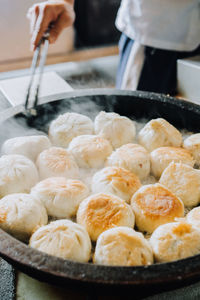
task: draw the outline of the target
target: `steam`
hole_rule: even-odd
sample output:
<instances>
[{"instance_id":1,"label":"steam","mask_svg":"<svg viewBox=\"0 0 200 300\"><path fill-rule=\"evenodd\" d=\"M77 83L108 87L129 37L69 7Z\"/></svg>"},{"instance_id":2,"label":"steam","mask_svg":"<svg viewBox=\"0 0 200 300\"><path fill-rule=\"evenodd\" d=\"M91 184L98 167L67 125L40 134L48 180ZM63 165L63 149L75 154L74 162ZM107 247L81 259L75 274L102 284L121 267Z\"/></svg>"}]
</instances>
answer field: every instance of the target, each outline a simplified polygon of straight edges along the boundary
<instances>
[{"instance_id":1,"label":"steam","mask_svg":"<svg viewBox=\"0 0 200 300\"><path fill-rule=\"evenodd\" d=\"M26 123L25 119L19 119L11 118L0 124L1 131L0 138L0 147L2 147L2 145L6 140L11 138L23 136L38 135L44 135L46 134L42 131L32 128L29 127Z\"/></svg>"},{"instance_id":2,"label":"steam","mask_svg":"<svg viewBox=\"0 0 200 300\"><path fill-rule=\"evenodd\" d=\"M91 95L90 97L84 96L86 97L77 97L73 99L68 99L57 101L54 103L47 103L41 106L41 112L39 109L38 115L31 125L27 123L27 119L25 117L21 116L10 118L1 124L0 145L0 149L5 140L15 137L23 136L36 135L48 135L48 129L50 124L52 120L56 119L59 115L68 112L74 112L85 115L89 117L94 121L95 117L100 111L113 112L113 108L115 107L116 101L115 97L113 95L112 101L108 101L102 100L102 96L95 96L95 101L93 101ZM98 170L94 169L80 169L80 178L90 189L90 183L93 176ZM145 125L149 120L145 119L136 120L132 119L134 121L136 128L136 138L135 143L138 143L137 139L138 133ZM149 176L142 184L148 184L157 182L153 176ZM185 138L194 133L185 130L181 130L184 139Z\"/></svg>"}]
</instances>

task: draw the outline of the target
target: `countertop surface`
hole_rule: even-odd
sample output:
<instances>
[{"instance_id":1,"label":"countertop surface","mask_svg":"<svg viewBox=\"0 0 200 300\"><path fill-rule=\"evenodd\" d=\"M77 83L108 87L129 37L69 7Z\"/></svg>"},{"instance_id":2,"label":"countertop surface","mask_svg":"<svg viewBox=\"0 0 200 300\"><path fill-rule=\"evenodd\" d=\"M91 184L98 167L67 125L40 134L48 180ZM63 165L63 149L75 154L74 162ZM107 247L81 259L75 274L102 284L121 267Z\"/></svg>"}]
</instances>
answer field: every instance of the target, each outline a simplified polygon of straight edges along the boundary
<instances>
[{"instance_id":1,"label":"countertop surface","mask_svg":"<svg viewBox=\"0 0 200 300\"><path fill-rule=\"evenodd\" d=\"M66 289L53 286L36 280L16 270L10 265L2 259L0 259L0 300L53 300L62 300L67 299L74 300L86 299L103 300L122 299L122 295L117 295L114 293L99 292L91 287L91 289L84 290L70 289L69 287ZM79 63L66 63L46 67L46 71L54 71L58 74L65 80L75 89L96 88L107 87L111 88L115 86L115 76L118 62L117 57L107 57ZM123 296L127 299L169 300L178 299L182 300L191 299L200 299L200 281L189 286L171 291L166 291L162 293L158 293L158 289L156 288L149 294L144 292L140 295L135 295L133 291ZM0 73L0 84L2 79L3 80L29 75L29 69L22 70L4 73ZM0 94L0 111L7 110L11 105L1 91Z\"/></svg>"}]
</instances>

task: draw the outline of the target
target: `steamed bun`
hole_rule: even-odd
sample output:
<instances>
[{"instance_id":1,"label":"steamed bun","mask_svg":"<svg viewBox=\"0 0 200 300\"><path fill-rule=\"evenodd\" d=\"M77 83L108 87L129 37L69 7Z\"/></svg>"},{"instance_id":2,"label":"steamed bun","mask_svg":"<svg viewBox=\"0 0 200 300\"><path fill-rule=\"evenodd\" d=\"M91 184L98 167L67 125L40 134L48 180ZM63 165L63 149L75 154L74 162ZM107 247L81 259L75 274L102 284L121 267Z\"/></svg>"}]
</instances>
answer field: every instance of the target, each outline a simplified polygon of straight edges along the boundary
<instances>
[{"instance_id":1,"label":"steamed bun","mask_svg":"<svg viewBox=\"0 0 200 300\"><path fill-rule=\"evenodd\" d=\"M92 120L86 116L81 114L75 113L66 113L62 115L59 115L55 120L51 122L49 129L49 137L53 145L60 147L62 147L67 148L72 139L77 136L82 135L93 134L94 132L94 126Z\"/></svg>"},{"instance_id":2,"label":"steamed bun","mask_svg":"<svg viewBox=\"0 0 200 300\"><path fill-rule=\"evenodd\" d=\"M151 152L150 156L151 158L151 171L153 175L157 178L159 178L166 167L172 162L174 162L186 164L192 167L193 167L195 162L191 154L188 150L182 148L168 147L160 147Z\"/></svg>"},{"instance_id":3,"label":"steamed bun","mask_svg":"<svg viewBox=\"0 0 200 300\"><path fill-rule=\"evenodd\" d=\"M43 150L48 149L51 145L50 141L49 141L48 137L47 137L43 135L38 135L40 136L25 136L12 138L5 141L2 147L2 153L5 154L18 154L23 155L35 162L35 161L37 157Z\"/></svg>"},{"instance_id":4,"label":"steamed bun","mask_svg":"<svg viewBox=\"0 0 200 300\"><path fill-rule=\"evenodd\" d=\"M59 147L50 147L50 148L40 153L37 159L36 164L38 168L39 172L39 175L41 180L49 177L65 177L71 179L75 179L79 177L79 169L74 158L70 153L70 152L63 148Z\"/></svg>"},{"instance_id":5,"label":"steamed bun","mask_svg":"<svg viewBox=\"0 0 200 300\"><path fill-rule=\"evenodd\" d=\"M14 193L3 197L0 201L0 228L1 228L10 233L16 237L23 240L29 238L33 231L39 226L46 225L48 221L48 218L46 210L41 202L37 200L29 194L18 193Z\"/></svg>"},{"instance_id":6,"label":"steamed bun","mask_svg":"<svg viewBox=\"0 0 200 300\"><path fill-rule=\"evenodd\" d=\"M48 215L53 217L62 218L66 218L71 217L75 215L79 205L81 201L89 195L89 191L86 185L79 180L75 180L67 179L63 177L52 177L44 180L35 185L31 190L31 193L35 198L40 200L43 203L47 210Z\"/></svg>"},{"instance_id":7,"label":"steamed bun","mask_svg":"<svg viewBox=\"0 0 200 300\"><path fill-rule=\"evenodd\" d=\"M137 144L133 144L131 143L122 146L114 151L112 153L107 159L106 165L109 166L115 166L127 169L128 170L136 175L142 180L146 178L149 175L150 171L150 158L149 154L144 147L141 146Z\"/></svg>"},{"instance_id":8,"label":"steamed bun","mask_svg":"<svg viewBox=\"0 0 200 300\"><path fill-rule=\"evenodd\" d=\"M177 163L171 162L168 166L163 172L159 181L161 184L165 186L178 197L182 200L185 206L195 206L199 204L200 200L200 170L195 169L185 164L181 163Z\"/></svg>"},{"instance_id":9,"label":"steamed bun","mask_svg":"<svg viewBox=\"0 0 200 300\"><path fill-rule=\"evenodd\" d=\"M153 263L153 254L150 243L146 240L142 234L130 228L126 227L116 227L107 230L100 234L97 240L93 261L97 264L103 265L126 266L134 266L149 265Z\"/></svg>"},{"instance_id":10,"label":"steamed bun","mask_svg":"<svg viewBox=\"0 0 200 300\"><path fill-rule=\"evenodd\" d=\"M103 167L104 164L106 159L112 152L112 147L109 141L105 139L95 135L82 135L73 139L69 145L68 149L73 155L74 156L79 167L84 168L98 168Z\"/></svg>"},{"instance_id":11,"label":"steamed bun","mask_svg":"<svg viewBox=\"0 0 200 300\"><path fill-rule=\"evenodd\" d=\"M136 191L141 187L141 183L139 179L136 175L129 171L123 168L117 167L106 167L95 173L92 179L92 185L91 183L92 191L93 193L97 193L101 192L106 193L110 193L124 200L128 203L129 203L131 198Z\"/></svg>"},{"instance_id":12,"label":"steamed bun","mask_svg":"<svg viewBox=\"0 0 200 300\"><path fill-rule=\"evenodd\" d=\"M198 228L199 230L200 228L200 207L198 207L200 206L196 207L190 210L188 214L186 215L186 219L188 223L192 224L193 226Z\"/></svg>"},{"instance_id":13,"label":"steamed bun","mask_svg":"<svg viewBox=\"0 0 200 300\"><path fill-rule=\"evenodd\" d=\"M82 201L79 206L77 213L77 223L81 224L85 228L89 234L91 239L94 241L96 241L99 235L104 231L113 227L118 226L123 226L134 227L134 215L130 206L123 200L111 194L106 194L101 193L95 194L90 196Z\"/></svg>"},{"instance_id":14,"label":"steamed bun","mask_svg":"<svg viewBox=\"0 0 200 300\"><path fill-rule=\"evenodd\" d=\"M153 251L156 262L168 262L173 261L195 255L200 253L200 230L197 229L190 224L185 222L174 222L159 226L153 233L150 239L150 241Z\"/></svg>"},{"instance_id":15,"label":"steamed bun","mask_svg":"<svg viewBox=\"0 0 200 300\"><path fill-rule=\"evenodd\" d=\"M172 125L169 122L162 118L156 118L158 119L153 119L146 124L140 131L138 135L138 139L139 143L140 144L144 147L150 152L157 148L167 146L180 147L182 144L182 136L180 132Z\"/></svg>"},{"instance_id":16,"label":"steamed bun","mask_svg":"<svg viewBox=\"0 0 200 300\"><path fill-rule=\"evenodd\" d=\"M155 184L151 184L142 186L133 196L131 200L131 206L135 215L135 219L136 225L139 231L151 233L159 226L162 224L168 223L174 221L175 218L183 217L184 213L184 206L182 201L173 194L173 193L163 186L157 183Z\"/></svg>"},{"instance_id":17,"label":"steamed bun","mask_svg":"<svg viewBox=\"0 0 200 300\"><path fill-rule=\"evenodd\" d=\"M200 165L200 133L196 133L196 134L191 135L185 139L183 143L183 147L191 152L195 160L195 163L198 165Z\"/></svg>"},{"instance_id":18,"label":"steamed bun","mask_svg":"<svg viewBox=\"0 0 200 300\"><path fill-rule=\"evenodd\" d=\"M105 139L109 140L113 148L117 148L123 145L124 144L131 143L134 141L136 133L134 122L132 121L128 118L120 115L116 113L107 113L103 111L101 111L96 117L94 123L95 133L101 137L105 138Z\"/></svg>"},{"instance_id":19,"label":"steamed bun","mask_svg":"<svg viewBox=\"0 0 200 300\"><path fill-rule=\"evenodd\" d=\"M56 256L61 258L66 259L72 260L80 262L86 262L90 259L91 249L91 242L88 234L82 226L73 222L69 220L57 220L45 226L40 227L37 231L35 231L30 240L30 246L48 254Z\"/></svg>"},{"instance_id":20,"label":"steamed bun","mask_svg":"<svg viewBox=\"0 0 200 300\"><path fill-rule=\"evenodd\" d=\"M8 194L15 193L27 193L30 191L31 187L35 185L39 180L38 172L36 167L32 161L26 157L22 155L12 154L14 155L3 155L0 159L0 197L2 197Z\"/></svg>"}]
</instances>

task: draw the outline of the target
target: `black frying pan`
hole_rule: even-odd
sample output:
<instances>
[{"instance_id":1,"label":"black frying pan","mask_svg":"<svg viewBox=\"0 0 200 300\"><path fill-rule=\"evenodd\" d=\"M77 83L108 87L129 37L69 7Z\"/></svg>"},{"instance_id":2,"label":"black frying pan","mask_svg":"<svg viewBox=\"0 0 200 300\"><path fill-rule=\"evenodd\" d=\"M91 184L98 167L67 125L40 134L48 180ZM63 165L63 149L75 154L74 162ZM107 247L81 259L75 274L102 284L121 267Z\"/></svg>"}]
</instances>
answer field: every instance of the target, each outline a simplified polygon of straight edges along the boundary
<instances>
[{"instance_id":1,"label":"black frying pan","mask_svg":"<svg viewBox=\"0 0 200 300\"><path fill-rule=\"evenodd\" d=\"M68 284L78 286L86 286L89 284L93 286L114 287L130 287L135 289L146 290L156 286L157 289L168 289L177 286L196 281L200 278L200 255L177 261L168 263L156 264L150 266L132 267L123 267L101 266L88 263L79 263L54 257L30 248L1 230L0 231L0 255L9 262L20 270L35 278L51 283L65 286ZM93 118L100 110L113 111L136 120L148 120L159 117L163 117L179 129L185 129L194 132L200 132L200 106L181 100L162 95L144 92L133 92L102 89L104 90L96 90L73 92L63 95L63 99L49 102L38 106L38 116L27 120L22 113L15 114L16 110L12 109L4 113L4 117L5 121L1 124L1 143L6 138L13 136L9 126L16 123L28 132L26 126L47 132L50 121L56 118L58 114L68 111L73 111L83 113ZM9 117L13 115L14 119Z\"/></svg>"}]
</instances>

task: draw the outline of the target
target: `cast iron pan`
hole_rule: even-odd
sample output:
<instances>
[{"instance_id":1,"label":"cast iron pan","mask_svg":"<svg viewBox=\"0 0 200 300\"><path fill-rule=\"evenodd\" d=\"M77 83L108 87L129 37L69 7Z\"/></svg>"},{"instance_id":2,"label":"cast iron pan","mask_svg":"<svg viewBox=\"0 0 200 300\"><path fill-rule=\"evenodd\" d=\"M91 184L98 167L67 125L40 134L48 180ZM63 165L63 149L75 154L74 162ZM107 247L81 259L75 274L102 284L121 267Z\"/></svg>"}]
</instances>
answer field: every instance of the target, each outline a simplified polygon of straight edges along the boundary
<instances>
[{"instance_id":1,"label":"cast iron pan","mask_svg":"<svg viewBox=\"0 0 200 300\"><path fill-rule=\"evenodd\" d=\"M88 263L79 263L54 257L38 251L17 240L0 229L0 255L6 260L20 270L37 279L63 286L69 285L82 286L98 286L111 287L115 286L145 289L154 286L161 287L181 285L193 282L200 278L200 255L177 261L168 263L156 264L150 266L132 267L123 267L101 266ZM144 92L133 92L113 90L97 90L72 92L63 96L63 99L49 102L38 106L38 116L28 121L29 128L33 127L47 132L49 123L52 120L59 114L68 111L74 111L83 113L93 118L100 110L113 111L136 120L148 120L159 117L163 117L179 129L186 129L193 132L200 132L200 106L181 100L176 99L162 95ZM13 114L14 118L9 118L1 124L1 132L0 136L3 136L1 141L14 135L11 133L10 126L14 126L15 122L27 131L26 127L27 120L22 113L15 115L14 109L8 113L9 116Z\"/></svg>"}]
</instances>

